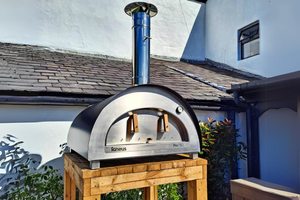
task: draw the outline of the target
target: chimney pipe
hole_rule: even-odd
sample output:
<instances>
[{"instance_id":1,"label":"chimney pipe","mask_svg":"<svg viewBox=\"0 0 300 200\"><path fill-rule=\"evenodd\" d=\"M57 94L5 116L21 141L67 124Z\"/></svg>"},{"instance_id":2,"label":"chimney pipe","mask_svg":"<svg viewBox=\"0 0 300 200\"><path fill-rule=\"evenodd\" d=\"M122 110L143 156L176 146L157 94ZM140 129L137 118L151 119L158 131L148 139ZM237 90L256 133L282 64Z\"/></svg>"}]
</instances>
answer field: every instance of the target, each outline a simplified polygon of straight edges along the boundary
<instances>
[{"instance_id":1,"label":"chimney pipe","mask_svg":"<svg viewBox=\"0 0 300 200\"><path fill-rule=\"evenodd\" d=\"M143 2L135 2L127 5L124 10L126 14L132 17L133 23L132 29L133 31L133 52L132 56L133 70L132 85L150 84L150 39L150 18L155 16L158 12L156 7L152 4L147 3Z\"/></svg>"}]
</instances>

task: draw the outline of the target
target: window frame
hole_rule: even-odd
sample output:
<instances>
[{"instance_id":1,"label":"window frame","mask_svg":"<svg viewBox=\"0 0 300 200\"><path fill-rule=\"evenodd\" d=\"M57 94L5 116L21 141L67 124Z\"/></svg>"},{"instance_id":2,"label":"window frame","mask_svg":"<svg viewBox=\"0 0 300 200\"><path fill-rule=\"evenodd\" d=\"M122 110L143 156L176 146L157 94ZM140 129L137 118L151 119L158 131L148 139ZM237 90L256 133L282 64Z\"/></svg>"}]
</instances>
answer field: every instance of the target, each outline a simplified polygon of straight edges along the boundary
<instances>
[{"instance_id":1,"label":"window frame","mask_svg":"<svg viewBox=\"0 0 300 200\"><path fill-rule=\"evenodd\" d=\"M244 49L243 46L248 43L257 39L260 39L260 31L259 20L258 20L254 22L253 22L246 26L238 30L237 38L238 46L238 60L244 60L250 58L254 56L260 55L260 47L258 53L247 57L243 57L244 53ZM252 28L252 27L256 27L254 26L258 26L258 30L257 33L252 36L248 36L250 37L248 38L241 40L241 34L245 31ZM246 42L243 42L243 40L245 40L249 39L250 38L250 40ZM259 42L259 47L260 45L260 40Z\"/></svg>"}]
</instances>

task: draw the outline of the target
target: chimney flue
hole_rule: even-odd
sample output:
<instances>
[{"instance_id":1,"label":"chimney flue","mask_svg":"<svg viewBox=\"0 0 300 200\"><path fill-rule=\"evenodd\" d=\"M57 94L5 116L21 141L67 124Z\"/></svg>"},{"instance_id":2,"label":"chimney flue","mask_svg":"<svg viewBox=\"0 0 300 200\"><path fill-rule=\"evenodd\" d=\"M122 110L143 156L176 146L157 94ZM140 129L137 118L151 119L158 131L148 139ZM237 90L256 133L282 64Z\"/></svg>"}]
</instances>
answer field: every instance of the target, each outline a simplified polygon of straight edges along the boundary
<instances>
[{"instance_id":1,"label":"chimney flue","mask_svg":"<svg viewBox=\"0 0 300 200\"><path fill-rule=\"evenodd\" d=\"M133 23L132 29L133 31L133 55L132 53L133 71L132 84L135 85L147 84L150 83L150 38L150 18L155 16L158 12L156 7L152 4L141 2L134 2L136 3L131 3L126 6L124 10L126 14L132 17Z\"/></svg>"}]
</instances>

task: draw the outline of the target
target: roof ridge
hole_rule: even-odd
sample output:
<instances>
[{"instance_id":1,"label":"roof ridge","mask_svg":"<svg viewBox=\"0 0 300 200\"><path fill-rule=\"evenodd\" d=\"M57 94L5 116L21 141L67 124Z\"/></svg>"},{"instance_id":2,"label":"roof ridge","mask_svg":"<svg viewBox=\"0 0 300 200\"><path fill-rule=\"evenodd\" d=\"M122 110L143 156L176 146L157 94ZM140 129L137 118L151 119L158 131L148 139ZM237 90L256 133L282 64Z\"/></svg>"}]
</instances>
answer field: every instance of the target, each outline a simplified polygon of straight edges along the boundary
<instances>
[{"instance_id":1,"label":"roof ridge","mask_svg":"<svg viewBox=\"0 0 300 200\"><path fill-rule=\"evenodd\" d=\"M215 83L213 83L204 79L204 78L199 77L191 73L186 72L184 71L171 66L165 65L167 67L170 69L171 69L184 75L200 82L210 86L228 94L226 88Z\"/></svg>"},{"instance_id":2,"label":"roof ridge","mask_svg":"<svg viewBox=\"0 0 300 200\"><path fill-rule=\"evenodd\" d=\"M43 50L48 50L48 51L61 53L68 54L84 56L91 57L99 58L104 59L113 60L118 61L131 62L131 59L124 58L112 56L98 53L94 54L95 53L88 53L75 51L63 49L48 47L43 47L42 46Z\"/></svg>"},{"instance_id":3,"label":"roof ridge","mask_svg":"<svg viewBox=\"0 0 300 200\"><path fill-rule=\"evenodd\" d=\"M261 80L266 79L266 77L256 74L249 72L248 72L238 69L235 68L226 64L217 62L209 59L207 57L206 59L206 63L215 67L223 69L230 71L246 76L250 78L256 78Z\"/></svg>"}]
</instances>

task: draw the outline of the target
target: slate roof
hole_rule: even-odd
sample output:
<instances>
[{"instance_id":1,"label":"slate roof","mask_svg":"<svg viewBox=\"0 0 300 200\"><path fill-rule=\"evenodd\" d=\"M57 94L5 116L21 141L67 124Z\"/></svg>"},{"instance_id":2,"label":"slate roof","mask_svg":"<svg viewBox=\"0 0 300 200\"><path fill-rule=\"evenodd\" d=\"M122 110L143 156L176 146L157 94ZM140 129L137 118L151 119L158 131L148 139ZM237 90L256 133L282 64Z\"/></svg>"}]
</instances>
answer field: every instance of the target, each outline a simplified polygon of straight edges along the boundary
<instances>
[{"instance_id":1,"label":"slate roof","mask_svg":"<svg viewBox=\"0 0 300 200\"><path fill-rule=\"evenodd\" d=\"M177 69L182 70L188 73L195 75L195 76L207 81L211 83L215 83L217 85L222 87L227 90L231 88L231 85L240 84L245 83L250 81L259 80L258 78L250 77L245 76L225 69L215 67L210 65L202 64L192 64L186 63L182 64L181 62L177 62L169 65Z\"/></svg>"},{"instance_id":2,"label":"slate roof","mask_svg":"<svg viewBox=\"0 0 300 200\"><path fill-rule=\"evenodd\" d=\"M51 92L70 94L101 95L112 95L131 87L132 66L130 62L106 59L98 57L78 55L74 54L51 51L42 47L36 46L4 43L0 43L0 92L8 91ZM220 99L225 99L232 98L232 96L223 91L204 82L200 81L184 73L192 73L210 83L214 83L228 89L230 88L230 84L239 84L255 79L209 65L200 65L151 59L150 70L151 74L150 77L151 83L166 86L176 91L186 99L191 100L205 100L220 101Z\"/></svg>"}]
</instances>

